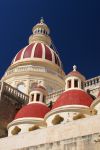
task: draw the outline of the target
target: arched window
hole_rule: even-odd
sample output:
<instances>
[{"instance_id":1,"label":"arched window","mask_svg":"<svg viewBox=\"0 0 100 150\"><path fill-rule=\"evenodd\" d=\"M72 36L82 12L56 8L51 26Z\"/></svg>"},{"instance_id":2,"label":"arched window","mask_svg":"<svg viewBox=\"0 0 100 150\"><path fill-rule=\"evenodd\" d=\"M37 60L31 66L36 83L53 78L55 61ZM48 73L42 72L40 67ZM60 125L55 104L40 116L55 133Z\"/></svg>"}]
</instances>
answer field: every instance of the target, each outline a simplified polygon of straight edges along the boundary
<instances>
[{"instance_id":1,"label":"arched window","mask_svg":"<svg viewBox=\"0 0 100 150\"><path fill-rule=\"evenodd\" d=\"M98 84L99 80L97 77L97 82Z\"/></svg>"},{"instance_id":2,"label":"arched window","mask_svg":"<svg viewBox=\"0 0 100 150\"><path fill-rule=\"evenodd\" d=\"M25 93L25 86L23 82L22 82L17 85L17 89L22 92Z\"/></svg>"},{"instance_id":3,"label":"arched window","mask_svg":"<svg viewBox=\"0 0 100 150\"><path fill-rule=\"evenodd\" d=\"M84 89L84 84L85 83L81 82L81 89Z\"/></svg>"},{"instance_id":4,"label":"arched window","mask_svg":"<svg viewBox=\"0 0 100 150\"><path fill-rule=\"evenodd\" d=\"M36 99L36 101L39 101L40 99L40 94L37 94Z\"/></svg>"},{"instance_id":5,"label":"arched window","mask_svg":"<svg viewBox=\"0 0 100 150\"><path fill-rule=\"evenodd\" d=\"M78 80L76 78L74 81L74 87L76 87L77 89L78 85Z\"/></svg>"},{"instance_id":6,"label":"arched window","mask_svg":"<svg viewBox=\"0 0 100 150\"><path fill-rule=\"evenodd\" d=\"M45 30L43 32L45 35Z\"/></svg>"},{"instance_id":7,"label":"arched window","mask_svg":"<svg viewBox=\"0 0 100 150\"><path fill-rule=\"evenodd\" d=\"M32 94L31 97L31 101L34 101L34 94Z\"/></svg>"},{"instance_id":8,"label":"arched window","mask_svg":"<svg viewBox=\"0 0 100 150\"><path fill-rule=\"evenodd\" d=\"M71 88L71 80L68 80L67 86L69 87L67 88Z\"/></svg>"}]
</instances>

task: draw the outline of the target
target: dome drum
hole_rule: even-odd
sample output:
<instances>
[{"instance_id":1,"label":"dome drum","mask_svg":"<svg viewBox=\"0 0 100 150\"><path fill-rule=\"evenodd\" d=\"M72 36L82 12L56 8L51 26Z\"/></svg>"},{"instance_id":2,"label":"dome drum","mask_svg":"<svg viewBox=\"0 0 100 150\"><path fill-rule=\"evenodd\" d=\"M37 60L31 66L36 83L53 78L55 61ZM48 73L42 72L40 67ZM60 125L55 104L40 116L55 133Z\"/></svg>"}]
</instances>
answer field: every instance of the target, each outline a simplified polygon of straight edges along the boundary
<instances>
[{"instance_id":1,"label":"dome drum","mask_svg":"<svg viewBox=\"0 0 100 150\"><path fill-rule=\"evenodd\" d=\"M43 43L50 46L51 44L51 38L50 37L46 35L44 37L44 34L41 35L41 34L36 35L38 34L34 35L36 34L32 35L29 37L29 44L31 44L35 42L36 42L40 43L38 42Z\"/></svg>"},{"instance_id":2,"label":"dome drum","mask_svg":"<svg viewBox=\"0 0 100 150\"><path fill-rule=\"evenodd\" d=\"M54 118L59 115L60 116L64 119L62 120L64 121L60 122L60 124L64 124L74 120L74 117L80 114L83 114L81 115L85 117L83 118L85 118L91 115L91 111L90 111L89 107L80 105L72 105L74 106L71 105L69 106L65 106L57 108L53 110L52 110L46 114L45 118L45 122L46 121L48 126L53 126L54 125L53 122Z\"/></svg>"},{"instance_id":3,"label":"dome drum","mask_svg":"<svg viewBox=\"0 0 100 150\"><path fill-rule=\"evenodd\" d=\"M17 126L20 130L20 132L16 134L21 134L29 131L30 128L34 126L40 124L38 123L43 122L43 119L41 118L35 118L31 117L33 118L29 117L31 118L22 118L14 120L10 123L9 123L7 127L8 131L8 136L12 136L13 135L12 132ZM44 128L41 126L39 126L39 128Z\"/></svg>"}]
</instances>

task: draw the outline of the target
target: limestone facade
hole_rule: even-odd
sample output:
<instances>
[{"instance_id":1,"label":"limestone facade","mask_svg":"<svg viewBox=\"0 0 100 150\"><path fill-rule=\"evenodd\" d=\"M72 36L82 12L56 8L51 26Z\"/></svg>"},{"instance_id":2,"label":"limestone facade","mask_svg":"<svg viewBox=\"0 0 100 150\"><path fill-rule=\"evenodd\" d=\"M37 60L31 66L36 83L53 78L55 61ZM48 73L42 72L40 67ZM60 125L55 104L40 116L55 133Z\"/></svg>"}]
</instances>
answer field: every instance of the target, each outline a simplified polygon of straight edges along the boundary
<instances>
[{"instance_id":1,"label":"limestone facade","mask_svg":"<svg viewBox=\"0 0 100 150\"><path fill-rule=\"evenodd\" d=\"M46 150L99 150L100 148L100 115L95 115L97 116L92 116L88 118L86 118L79 120L70 122L66 124L53 126L54 127L50 127L43 129L41 129L18 135L7 137L0 140L0 149L5 150ZM95 125L94 123L95 121Z\"/></svg>"}]
</instances>

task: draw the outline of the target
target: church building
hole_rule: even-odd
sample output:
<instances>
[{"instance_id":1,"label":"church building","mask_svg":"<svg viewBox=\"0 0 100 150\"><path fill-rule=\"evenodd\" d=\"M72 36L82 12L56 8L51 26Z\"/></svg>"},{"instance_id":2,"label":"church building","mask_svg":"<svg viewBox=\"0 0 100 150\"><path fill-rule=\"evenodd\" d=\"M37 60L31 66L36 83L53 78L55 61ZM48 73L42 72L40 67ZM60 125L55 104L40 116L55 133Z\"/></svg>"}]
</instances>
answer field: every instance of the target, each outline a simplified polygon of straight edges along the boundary
<instances>
[{"instance_id":1,"label":"church building","mask_svg":"<svg viewBox=\"0 0 100 150\"><path fill-rule=\"evenodd\" d=\"M29 38L28 45L21 49L14 57L10 65L1 79L0 84L0 138L0 150L91 150L100 150L100 76L95 77L90 79L86 79L84 75L80 73L76 65L73 65L69 73L64 73L63 65L57 50L56 49L50 36L50 30L42 17L39 22L32 29L32 34Z\"/></svg>"}]
</instances>

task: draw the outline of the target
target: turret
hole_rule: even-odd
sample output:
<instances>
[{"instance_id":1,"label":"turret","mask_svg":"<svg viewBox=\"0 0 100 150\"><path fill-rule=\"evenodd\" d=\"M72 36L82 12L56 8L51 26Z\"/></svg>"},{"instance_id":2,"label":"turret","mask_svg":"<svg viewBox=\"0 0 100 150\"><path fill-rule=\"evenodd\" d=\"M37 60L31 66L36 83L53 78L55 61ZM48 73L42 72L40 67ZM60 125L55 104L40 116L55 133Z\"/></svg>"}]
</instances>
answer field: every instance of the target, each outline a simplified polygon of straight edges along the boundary
<instances>
[{"instance_id":1,"label":"turret","mask_svg":"<svg viewBox=\"0 0 100 150\"><path fill-rule=\"evenodd\" d=\"M72 89L80 89L84 90L84 86L85 80L86 80L84 76L77 71L77 67L75 64L73 67L73 71L72 71L66 75L65 80L66 84L65 87L65 91Z\"/></svg>"},{"instance_id":2,"label":"turret","mask_svg":"<svg viewBox=\"0 0 100 150\"><path fill-rule=\"evenodd\" d=\"M8 125L8 134L9 136L17 134L19 134L35 130L36 129L42 128L46 127L46 123L44 121L44 117L50 110L46 104L45 103L45 97L47 94L47 93L46 89L42 86L36 86L32 92L30 94L29 103L21 108L15 116L14 120L10 123Z\"/></svg>"},{"instance_id":3,"label":"turret","mask_svg":"<svg viewBox=\"0 0 100 150\"><path fill-rule=\"evenodd\" d=\"M46 114L45 119L47 122L48 126L50 126L58 124L64 124L70 121L71 121L84 118L90 116L88 115L93 115L94 111L94 109L90 110L92 109L90 107L93 101L92 97L86 92L85 93L84 87L85 77L76 70L77 68L74 64L73 69L73 71L72 71L66 75L65 80L65 90L55 102L53 106L51 111Z\"/></svg>"},{"instance_id":4,"label":"turret","mask_svg":"<svg viewBox=\"0 0 100 150\"><path fill-rule=\"evenodd\" d=\"M35 88L34 86L34 90L30 93L30 98L29 102L31 103L32 102L39 102L46 103L46 100L47 92L45 88L46 87L40 86L36 86Z\"/></svg>"}]
</instances>

